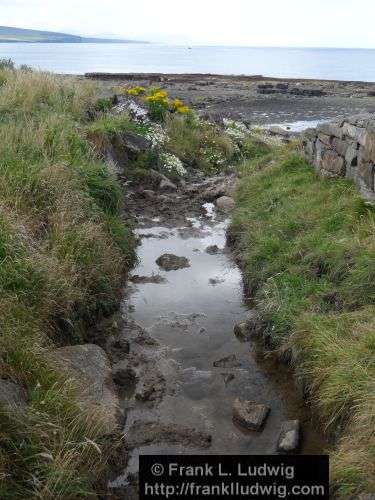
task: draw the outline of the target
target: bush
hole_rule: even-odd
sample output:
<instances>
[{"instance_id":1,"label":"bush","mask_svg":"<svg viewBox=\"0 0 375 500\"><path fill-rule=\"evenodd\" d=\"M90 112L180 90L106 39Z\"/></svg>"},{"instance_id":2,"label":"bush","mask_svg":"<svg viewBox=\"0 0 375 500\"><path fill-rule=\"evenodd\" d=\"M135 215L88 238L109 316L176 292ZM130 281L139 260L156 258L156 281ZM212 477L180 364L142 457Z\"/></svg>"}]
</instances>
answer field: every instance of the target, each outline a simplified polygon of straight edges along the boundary
<instances>
[{"instance_id":1,"label":"bush","mask_svg":"<svg viewBox=\"0 0 375 500\"><path fill-rule=\"evenodd\" d=\"M236 147L228 136L219 128L207 122L198 120L193 117L188 117L173 115L166 120L166 128L169 139L166 145L167 150L178 157L186 164L191 167L201 170L208 174L218 172L227 166L228 162L232 160L236 152Z\"/></svg>"}]
</instances>

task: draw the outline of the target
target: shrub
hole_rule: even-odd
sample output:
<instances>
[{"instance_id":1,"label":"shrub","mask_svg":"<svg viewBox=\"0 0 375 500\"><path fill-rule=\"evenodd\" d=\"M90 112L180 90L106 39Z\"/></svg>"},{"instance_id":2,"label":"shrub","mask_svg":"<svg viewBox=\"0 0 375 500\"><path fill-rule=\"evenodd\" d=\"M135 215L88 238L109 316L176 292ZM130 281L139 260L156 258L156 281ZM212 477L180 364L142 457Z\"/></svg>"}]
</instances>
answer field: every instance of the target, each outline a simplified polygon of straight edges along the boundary
<instances>
[{"instance_id":1,"label":"shrub","mask_svg":"<svg viewBox=\"0 0 375 500\"><path fill-rule=\"evenodd\" d=\"M218 172L227 166L228 162L232 160L236 151L236 147L228 136L219 128L207 122L198 120L193 116L186 116L171 115L166 121L166 128L169 139L166 145L167 150L178 157L187 165L201 170L207 173L213 173Z\"/></svg>"}]
</instances>

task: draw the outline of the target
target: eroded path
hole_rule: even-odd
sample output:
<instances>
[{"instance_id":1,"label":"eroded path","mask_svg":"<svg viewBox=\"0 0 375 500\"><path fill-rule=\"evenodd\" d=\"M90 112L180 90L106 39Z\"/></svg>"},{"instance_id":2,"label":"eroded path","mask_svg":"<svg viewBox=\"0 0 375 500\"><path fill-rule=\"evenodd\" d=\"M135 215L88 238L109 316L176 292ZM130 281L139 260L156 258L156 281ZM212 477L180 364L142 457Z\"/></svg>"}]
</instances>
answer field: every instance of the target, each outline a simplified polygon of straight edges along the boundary
<instances>
[{"instance_id":1,"label":"eroded path","mask_svg":"<svg viewBox=\"0 0 375 500\"><path fill-rule=\"evenodd\" d=\"M138 250L139 263L133 274L134 278L123 304L123 315L129 318L126 335L130 342L130 353L114 368L126 381L133 381L134 389L124 400L127 416L125 430L129 455L127 469L111 485L126 492L126 498L136 498L132 485L132 477L136 476L139 454L197 453L230 454L276 454L276 446L282 421L299 418L304 432L300 453L321 453L324 446L323 438L315 429L308 411L289 371L283 366L264 356L255 342L241 342L233 333L234 325L244 319L250 313L244 299L241 274L226 245L226 230L230 220L216 211L211 204L207 204L192 215L190 210L183 214L176 209L176 218L171 217L171 213L151 218L139 216L137 232L141 243ZM236 397L263 403L272 408L262 432L246 431L232 421L233 403ZM188 258L190 266L175 270L165 271L155 261L165 253Z\"/></svg>"}]
</instances>

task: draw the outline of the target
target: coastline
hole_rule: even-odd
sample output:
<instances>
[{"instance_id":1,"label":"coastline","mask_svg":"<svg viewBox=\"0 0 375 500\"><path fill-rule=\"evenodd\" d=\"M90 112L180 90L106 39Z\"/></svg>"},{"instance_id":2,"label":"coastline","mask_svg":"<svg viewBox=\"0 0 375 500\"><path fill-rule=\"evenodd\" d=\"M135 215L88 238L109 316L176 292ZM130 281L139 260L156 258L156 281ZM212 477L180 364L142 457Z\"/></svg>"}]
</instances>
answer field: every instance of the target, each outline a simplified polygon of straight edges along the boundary
<instances>
[{"instance_id":1,"label":"coastline","mask_svg":"<svg viewBox=\"0 0 375 500\"><path fill-rule=\"evenodd\" d=\"M180 97L202 116L213 121L219 120L224 117L239 120L252 125L291 124L295 122L307 122L306 129L312 121L328 121L343 115L353 115L363 112L375 112L375 83L347 81L264 77L260 75L234 75L198 74L134 73L121 74L99 73L89 73L78 78L98 81L103 95L108 98L116 87L130 87L135 85L148 86L161 86L174 98Z\"/></svg>"}]
</instances>

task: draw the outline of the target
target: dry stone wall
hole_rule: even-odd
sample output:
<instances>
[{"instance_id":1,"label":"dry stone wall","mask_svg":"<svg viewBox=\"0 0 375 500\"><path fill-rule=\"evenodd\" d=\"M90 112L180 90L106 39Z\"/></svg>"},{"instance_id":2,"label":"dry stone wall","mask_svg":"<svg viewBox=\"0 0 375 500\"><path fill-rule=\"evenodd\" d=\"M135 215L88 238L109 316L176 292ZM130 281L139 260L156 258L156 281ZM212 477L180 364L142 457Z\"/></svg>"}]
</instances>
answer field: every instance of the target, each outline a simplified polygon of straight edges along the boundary
<instances>
[{"instance_id":1,"label":"dry stone wall","mask_svg":"<svg viewBox=\"0 0 375 500\"><path fill-rule=\"evenodd\" d=\"M375 171L375 115L365 114L342 119L333 122L320 124L316 129L309 129L305 132L303 140L303 147L305 154L319 174L328 177L345 177L352 180L358 187L365 198L375 203L374 175Z\"/></svg>"}]
</instances>

